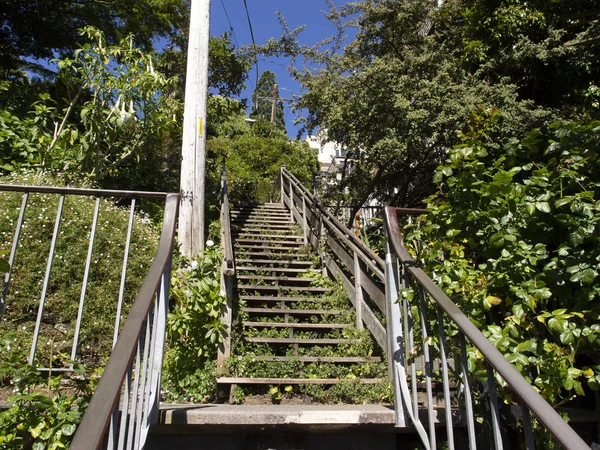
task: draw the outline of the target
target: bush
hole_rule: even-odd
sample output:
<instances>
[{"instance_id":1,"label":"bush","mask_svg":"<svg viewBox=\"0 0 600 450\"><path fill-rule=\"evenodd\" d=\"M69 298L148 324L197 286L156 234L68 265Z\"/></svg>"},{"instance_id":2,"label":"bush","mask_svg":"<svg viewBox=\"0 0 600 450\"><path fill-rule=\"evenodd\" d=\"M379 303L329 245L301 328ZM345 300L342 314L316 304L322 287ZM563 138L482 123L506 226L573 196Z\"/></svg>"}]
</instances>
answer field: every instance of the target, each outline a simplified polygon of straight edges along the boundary
<instances>
[{"instance_id":1,"label":"bush","mask_svg":"<svg viewBox=\"0 0 600 450\"><path fill-rule=\"evenodd\" d=\"M406 236L407 242L422 239L426 251L419 256L434 279L496 346L552 405L558 405L600 387L599 318L600 286L597 281L600 268L600 163L599 153L600 122L554 124L548 137L535 130L519 141L515 140L506 145L504 155L498 158L489 156L484 142L485 124L477 123L471 127L472 134L462 136L463 144L453 149L446 164L438 168L436 179L442 194L429 198L427 221ZM510 392L505 392L505 401L510 404Z\"/></svg>"},{"instance_id":2,"label":"bush","mask_svg":"<svg viewBox=\"0 0 600 450\"><path fill-rule=\"evenodd\" d=\"M15 394L9 397L9 401L12 405L9 409L0 413L0 448L8 450L32 450L67 448L90 402L97 378L88 379L85 366L74 364L75 371L80 376L80 380L71 384L65 389L61 383L62 376L50 377L45 381L33 366L24 366L14 369ZM49 395L39 392L42 385Z\"/></svg>"},{"instance_id":3,"label":"bush","mask_svg":"<svg viewBox=\"0 0 600 450\"><path fill-rule=\"evenodd\" d=\"M173 273L171 287L171 312L168 319L168 333L162 384L164 396L170 400L199 401L211 400L216 393L215 374L217 351L219 344L223 341L225 329L221 319L221 311L227 299L220 292L221 255L219 247L207 247L203 255L189 262L183 259Z\"/></svg>"}]
</instances>

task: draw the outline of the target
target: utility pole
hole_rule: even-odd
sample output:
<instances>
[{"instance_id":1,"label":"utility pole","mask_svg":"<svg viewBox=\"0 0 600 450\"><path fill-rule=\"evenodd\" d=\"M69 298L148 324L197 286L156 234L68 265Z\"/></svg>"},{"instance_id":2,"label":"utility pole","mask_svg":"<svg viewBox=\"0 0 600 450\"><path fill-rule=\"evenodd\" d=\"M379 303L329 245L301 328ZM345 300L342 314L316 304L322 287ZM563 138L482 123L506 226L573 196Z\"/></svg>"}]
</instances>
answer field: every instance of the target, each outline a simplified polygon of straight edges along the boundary
<instances>
[{"instance_id":1,"label":"utility pole","mask_svg":"<svg viewBox=\"0 0 600 450\"><path fill-rule=\"evenodd\" d=\"M208 52L209 48L210 0L191 0L191 7L185 95L182 153L181 179L180 183L181 197L178 237L183 255L189 257L195 257L204 250L204 244L205 174L206 118L208 87Z\"/></svg>"},{"instance_id":2,"label":"utility pole","mask_svg":"<svg viewBox=\"0 0 600 450\"><path fill-rule=\"evenodd\" d=\"M253 108L255 111L257 103L261 101L266 101L270 102L272 106L271 113L271 124L274 128L276 121L276 107L279 102L289 102L293 100L290 98L285 98L279 97L278 90L278 84L274 83L272 95L271 97L254 97L254 104Z\"/></svg>"},{"instance_id":3,"label":"utility pole","mask_svg":"<svg viewBox=\"0 0 600 450\"><path fill-rule=\"evenodd\" d=\"M276 110L278 95L278 84L274 82L273 91L272 105L271 116L271 127L275 127L276 114Z\"/></svg>"}]
</instances>

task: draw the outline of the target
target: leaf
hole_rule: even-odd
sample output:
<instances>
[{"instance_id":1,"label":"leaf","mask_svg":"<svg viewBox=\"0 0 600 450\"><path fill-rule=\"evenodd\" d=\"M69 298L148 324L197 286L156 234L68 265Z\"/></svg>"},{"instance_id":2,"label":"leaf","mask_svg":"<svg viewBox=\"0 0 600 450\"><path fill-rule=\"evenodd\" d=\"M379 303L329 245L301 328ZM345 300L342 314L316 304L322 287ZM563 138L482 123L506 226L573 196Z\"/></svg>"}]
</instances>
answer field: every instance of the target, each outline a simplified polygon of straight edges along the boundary
<instances>
[{"instance_id":1,"label":"leaf","mask_svg":"<svg viewBox=\"0 0 600 450\"><path fill-rule=\"evenodd\" d=\"M517 345L516 350L520 352L535 352L537 349L537 342L534 338L529 340L525 341Z\"/></svg>"},{"instance_id":2,"label":"leaf","mask_svg":"<svg viewBox=\"0 0 600 450\"><path fill-rule=\"evenodd\" d=\"M576 247L580 245L584 242L586 235L585 230L581 227L580 227L575 230L569 233L569 243L570 243L572 247Z\"/></svg>"},{"instance_id":3,"label":"leaf","mask_svg":"<svg viewBox=\"0 0 600 450\"><path fill-rule=\"evenodd\" d=\"M0 272L5 273L6 273L10 270L10 266L7 260L3 258L0 258Z\"/></svg>"},{"instance_id":4,"label":"leaf","mask_svg":"<svg viewBox=\"0 0 600 450\"><path fill-rule=\"evenodd\" d=\"M536 202L536 204L535 205L538 210L545 213L549 213L552 211L548 202Z\"/></svg>"},{"instance_id":5,"label":"leaf","mask_svg":"<svg viewBox=\"0 0 600 450\"><path fill-rule=\"evenodd\" d=\"M489 242L491 246L498 248L503 247L505 242L503 233L497 233L493 235L490 238Z\"/></svg>"},{"instance_id":6,"label":"leaf","mask_svg":"<svg viewBox=\"0 0 600 450\"><path fill-rule=\"evenodd\" d=\"M502 302L503 301L499 298L494 296L488 296L486 299L490 304L496 306L501 304Z\"/></svg>"},{"instance_id":7,"label":"leaf","mask_svg":"<svg viewBox=\"0 0 600 450\"><path fill-rule=\"evenodd\" d=\"M595 278L598 276L598 272L591 268L584 269L586 270L578 272L571 276L570 281L573 282L580 282L584 284L588 285L593 283Z\"/></svg>"},{"instance_id":8,"label":"leaf","mask_svg":"<svg viewBox=\"0 0 600 450\"><path fill-rule=\"evenodd\" d=\"M573 201L574 197L572 196L568 196L559 199L555 201L555 208L560 208L560 207Z\"/></svg>"},{"instance_id":9,"label":"leaf","mask_svg":"<svg viewBox=\"0 0 600 450\"><path fill-rule=\"evenodd\" d=\"M553 318L548 321L548 328L553 331L557 333L562 333L566 331L567 325L567 320Z\"/></svg>"}]
</instances>

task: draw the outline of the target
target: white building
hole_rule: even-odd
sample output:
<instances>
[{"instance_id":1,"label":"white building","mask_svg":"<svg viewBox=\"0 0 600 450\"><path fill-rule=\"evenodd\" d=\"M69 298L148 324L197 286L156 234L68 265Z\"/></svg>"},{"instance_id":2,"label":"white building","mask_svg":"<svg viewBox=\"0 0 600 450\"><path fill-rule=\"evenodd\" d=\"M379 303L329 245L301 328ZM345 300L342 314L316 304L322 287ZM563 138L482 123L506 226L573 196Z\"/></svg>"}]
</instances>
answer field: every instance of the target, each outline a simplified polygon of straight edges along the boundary
<instances>
[{"instance_id":1,"label":"white building","mask_svg":"<svg viewBox=\"0 0 600 450\"><path fill-rule=\"evenodd\" d=\"M343 165L347 151L339 143L326 141L321 132L320 132L315 136L307 136L306 140L310 147L310 148L318 151L318 160L320 164L320 171L332 173L335 169L335 167L339 167Z\"/></svg>"}]
</instances>

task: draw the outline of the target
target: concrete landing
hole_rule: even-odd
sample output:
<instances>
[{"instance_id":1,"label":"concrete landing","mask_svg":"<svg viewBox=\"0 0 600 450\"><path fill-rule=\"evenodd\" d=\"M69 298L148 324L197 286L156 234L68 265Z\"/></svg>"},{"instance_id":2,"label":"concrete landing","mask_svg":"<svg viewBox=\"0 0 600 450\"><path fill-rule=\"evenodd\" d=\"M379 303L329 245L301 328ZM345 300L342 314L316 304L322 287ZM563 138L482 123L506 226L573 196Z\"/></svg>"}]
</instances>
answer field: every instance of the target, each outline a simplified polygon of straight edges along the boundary
<instances>
[{"instance_id":1,"label":"concrete landing","mask_svg":"<svg viewBox=\"0 0 600 450\"><path fill-rule=\"evenodd\" d=\"M394 426L395 420L393 407L380 405L242 405L212 404L210 405L161 405L161 424L166 425L247 426L251 427L256 426L264 427L275 426L290 426L297 425L301 427L332 428L337 429L347 427L378 425Z\"/></svg>"}]
</instances>

